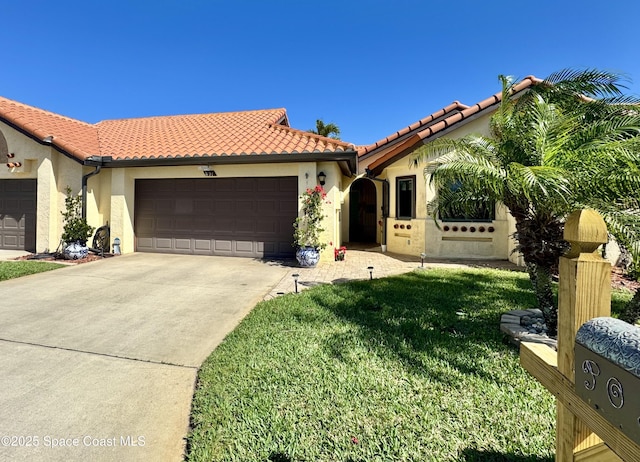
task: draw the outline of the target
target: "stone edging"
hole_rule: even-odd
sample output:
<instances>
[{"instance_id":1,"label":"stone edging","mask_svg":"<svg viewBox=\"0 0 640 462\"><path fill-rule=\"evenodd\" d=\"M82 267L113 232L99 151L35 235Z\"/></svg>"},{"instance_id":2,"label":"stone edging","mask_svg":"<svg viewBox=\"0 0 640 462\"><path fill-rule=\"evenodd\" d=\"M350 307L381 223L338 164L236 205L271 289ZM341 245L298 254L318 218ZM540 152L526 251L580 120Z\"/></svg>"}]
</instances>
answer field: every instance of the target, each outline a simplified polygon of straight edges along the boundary
<instances>
[{"instance_id":1,"label":"stone edging","mask_svg":"<svg viewBox=\"0 0 640 462\"><path fill-rule=\"evenodd\" d=\"M529 342L545 344L557 350L557 340L549 337L544 332L545 328L544 321L541 310L537 309L529 309L525 310L513 310L501 315L500 330L507 335L512 343L519 346L521 342Z\"/></svg>"}]
</instances>

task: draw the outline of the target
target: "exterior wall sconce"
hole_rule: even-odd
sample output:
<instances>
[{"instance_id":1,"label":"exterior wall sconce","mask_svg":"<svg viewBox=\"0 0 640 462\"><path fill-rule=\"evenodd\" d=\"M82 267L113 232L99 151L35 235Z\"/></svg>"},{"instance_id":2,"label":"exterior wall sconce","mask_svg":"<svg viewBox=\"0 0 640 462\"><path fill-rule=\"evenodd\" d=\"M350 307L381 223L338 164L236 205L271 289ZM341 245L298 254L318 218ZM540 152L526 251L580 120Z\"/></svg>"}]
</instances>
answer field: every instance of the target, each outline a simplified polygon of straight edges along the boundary
<instances>
[{"instance_id":1,"label":"exterior wall sconce","mask_svg":"<svg viewBox=\"0 0 640 462\"><path fill-rule=\"evenodd\" d=\"M325 185L326 179L326 174L322 171L318 173L318 180L320 185L323 186Z\"/></svg>"}]
</instances>

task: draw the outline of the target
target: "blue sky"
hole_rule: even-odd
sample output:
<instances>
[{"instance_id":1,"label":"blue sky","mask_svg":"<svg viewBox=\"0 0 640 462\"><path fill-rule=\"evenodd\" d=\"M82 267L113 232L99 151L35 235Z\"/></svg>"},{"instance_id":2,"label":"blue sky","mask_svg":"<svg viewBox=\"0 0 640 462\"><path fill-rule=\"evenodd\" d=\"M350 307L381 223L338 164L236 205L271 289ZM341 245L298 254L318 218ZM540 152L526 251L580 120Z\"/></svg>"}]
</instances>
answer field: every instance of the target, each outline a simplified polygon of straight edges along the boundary
<instances>
[{"instance_id":1,"label":"blue sky","mask_svg":"<svg viewBox=\"0 0 640 462\"><path fill-rule=\"evenodd\" d=\"M356 144L370 144L437 110L455 100L471 105L499 91L498 74L544 77L561 68L598 68L621 72L632 79L628 92L640 96L640 38L636 24L640 15L640 2L629 0L606 2L588 0L519 2L487 1L351 0L314 2L287 0L210 0L0 1L0 95L88 122L119 118L261 109L286 107L292 127L306 130L314 127L317 118L340 125L343 139Z\"/></svg>"}]
</instances>

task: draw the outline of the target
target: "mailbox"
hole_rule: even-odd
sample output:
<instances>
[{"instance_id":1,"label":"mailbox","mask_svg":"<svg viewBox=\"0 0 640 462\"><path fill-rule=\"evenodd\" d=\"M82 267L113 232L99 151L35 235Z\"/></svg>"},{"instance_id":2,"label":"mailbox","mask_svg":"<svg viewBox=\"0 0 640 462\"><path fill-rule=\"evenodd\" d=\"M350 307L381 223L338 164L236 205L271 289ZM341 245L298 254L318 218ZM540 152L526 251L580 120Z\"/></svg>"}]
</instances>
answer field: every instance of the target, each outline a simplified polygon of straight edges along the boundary
<instances>
[{"instance_id":1,"label":"mailbox","mask_svg":"<svg viewBox=\"0 0 640 462\"><path fill-rule=\"evenodd\" d=\"M581 326L577 333L575 343L575 388L578 395L605 418L635 442L640 445L640 328L610 317L593 318Z\"/></svg>"}]
</instances>

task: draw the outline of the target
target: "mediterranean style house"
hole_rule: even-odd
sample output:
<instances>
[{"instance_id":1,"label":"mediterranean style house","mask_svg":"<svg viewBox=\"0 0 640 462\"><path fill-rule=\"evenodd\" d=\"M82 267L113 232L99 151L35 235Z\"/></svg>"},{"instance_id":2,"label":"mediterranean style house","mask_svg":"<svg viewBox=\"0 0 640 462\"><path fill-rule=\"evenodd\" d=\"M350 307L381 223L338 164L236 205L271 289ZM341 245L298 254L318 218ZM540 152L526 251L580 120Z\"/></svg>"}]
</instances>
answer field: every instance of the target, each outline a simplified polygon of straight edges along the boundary
<instances>
[{"instance_id":1,"label":"mediterranean style house","mask_svg":"<svg viewBox=\"0 0 640 462\"><path fill-rule=\"evenodd\" d=\"M119 237L122 252L160 252L264 258L293 256L293 223L301 210L300 193L322 182L327 194L324 238L329 245L321 258L333 259L333 248L347 242L369 243L399 254L449 258L511 258L513 221L501 205L477 218L446 217L437 224L428 212L428 204L436 193L429 187L428 174L408 162L412 151L440 136L457 137L470 133L487 133L489 118L500 102L500 93L470 107L456 102L371 145L362 147L291 128L284 109L111 120L90 124L0 97L0 248L44 252L57 250L62 233L64 204L66 187L83 196L84 211L90 226L110 225L112 238ZM536 80L530 76L515 86L517 91L525 90Z\"/></svg>"}]
</instances>

